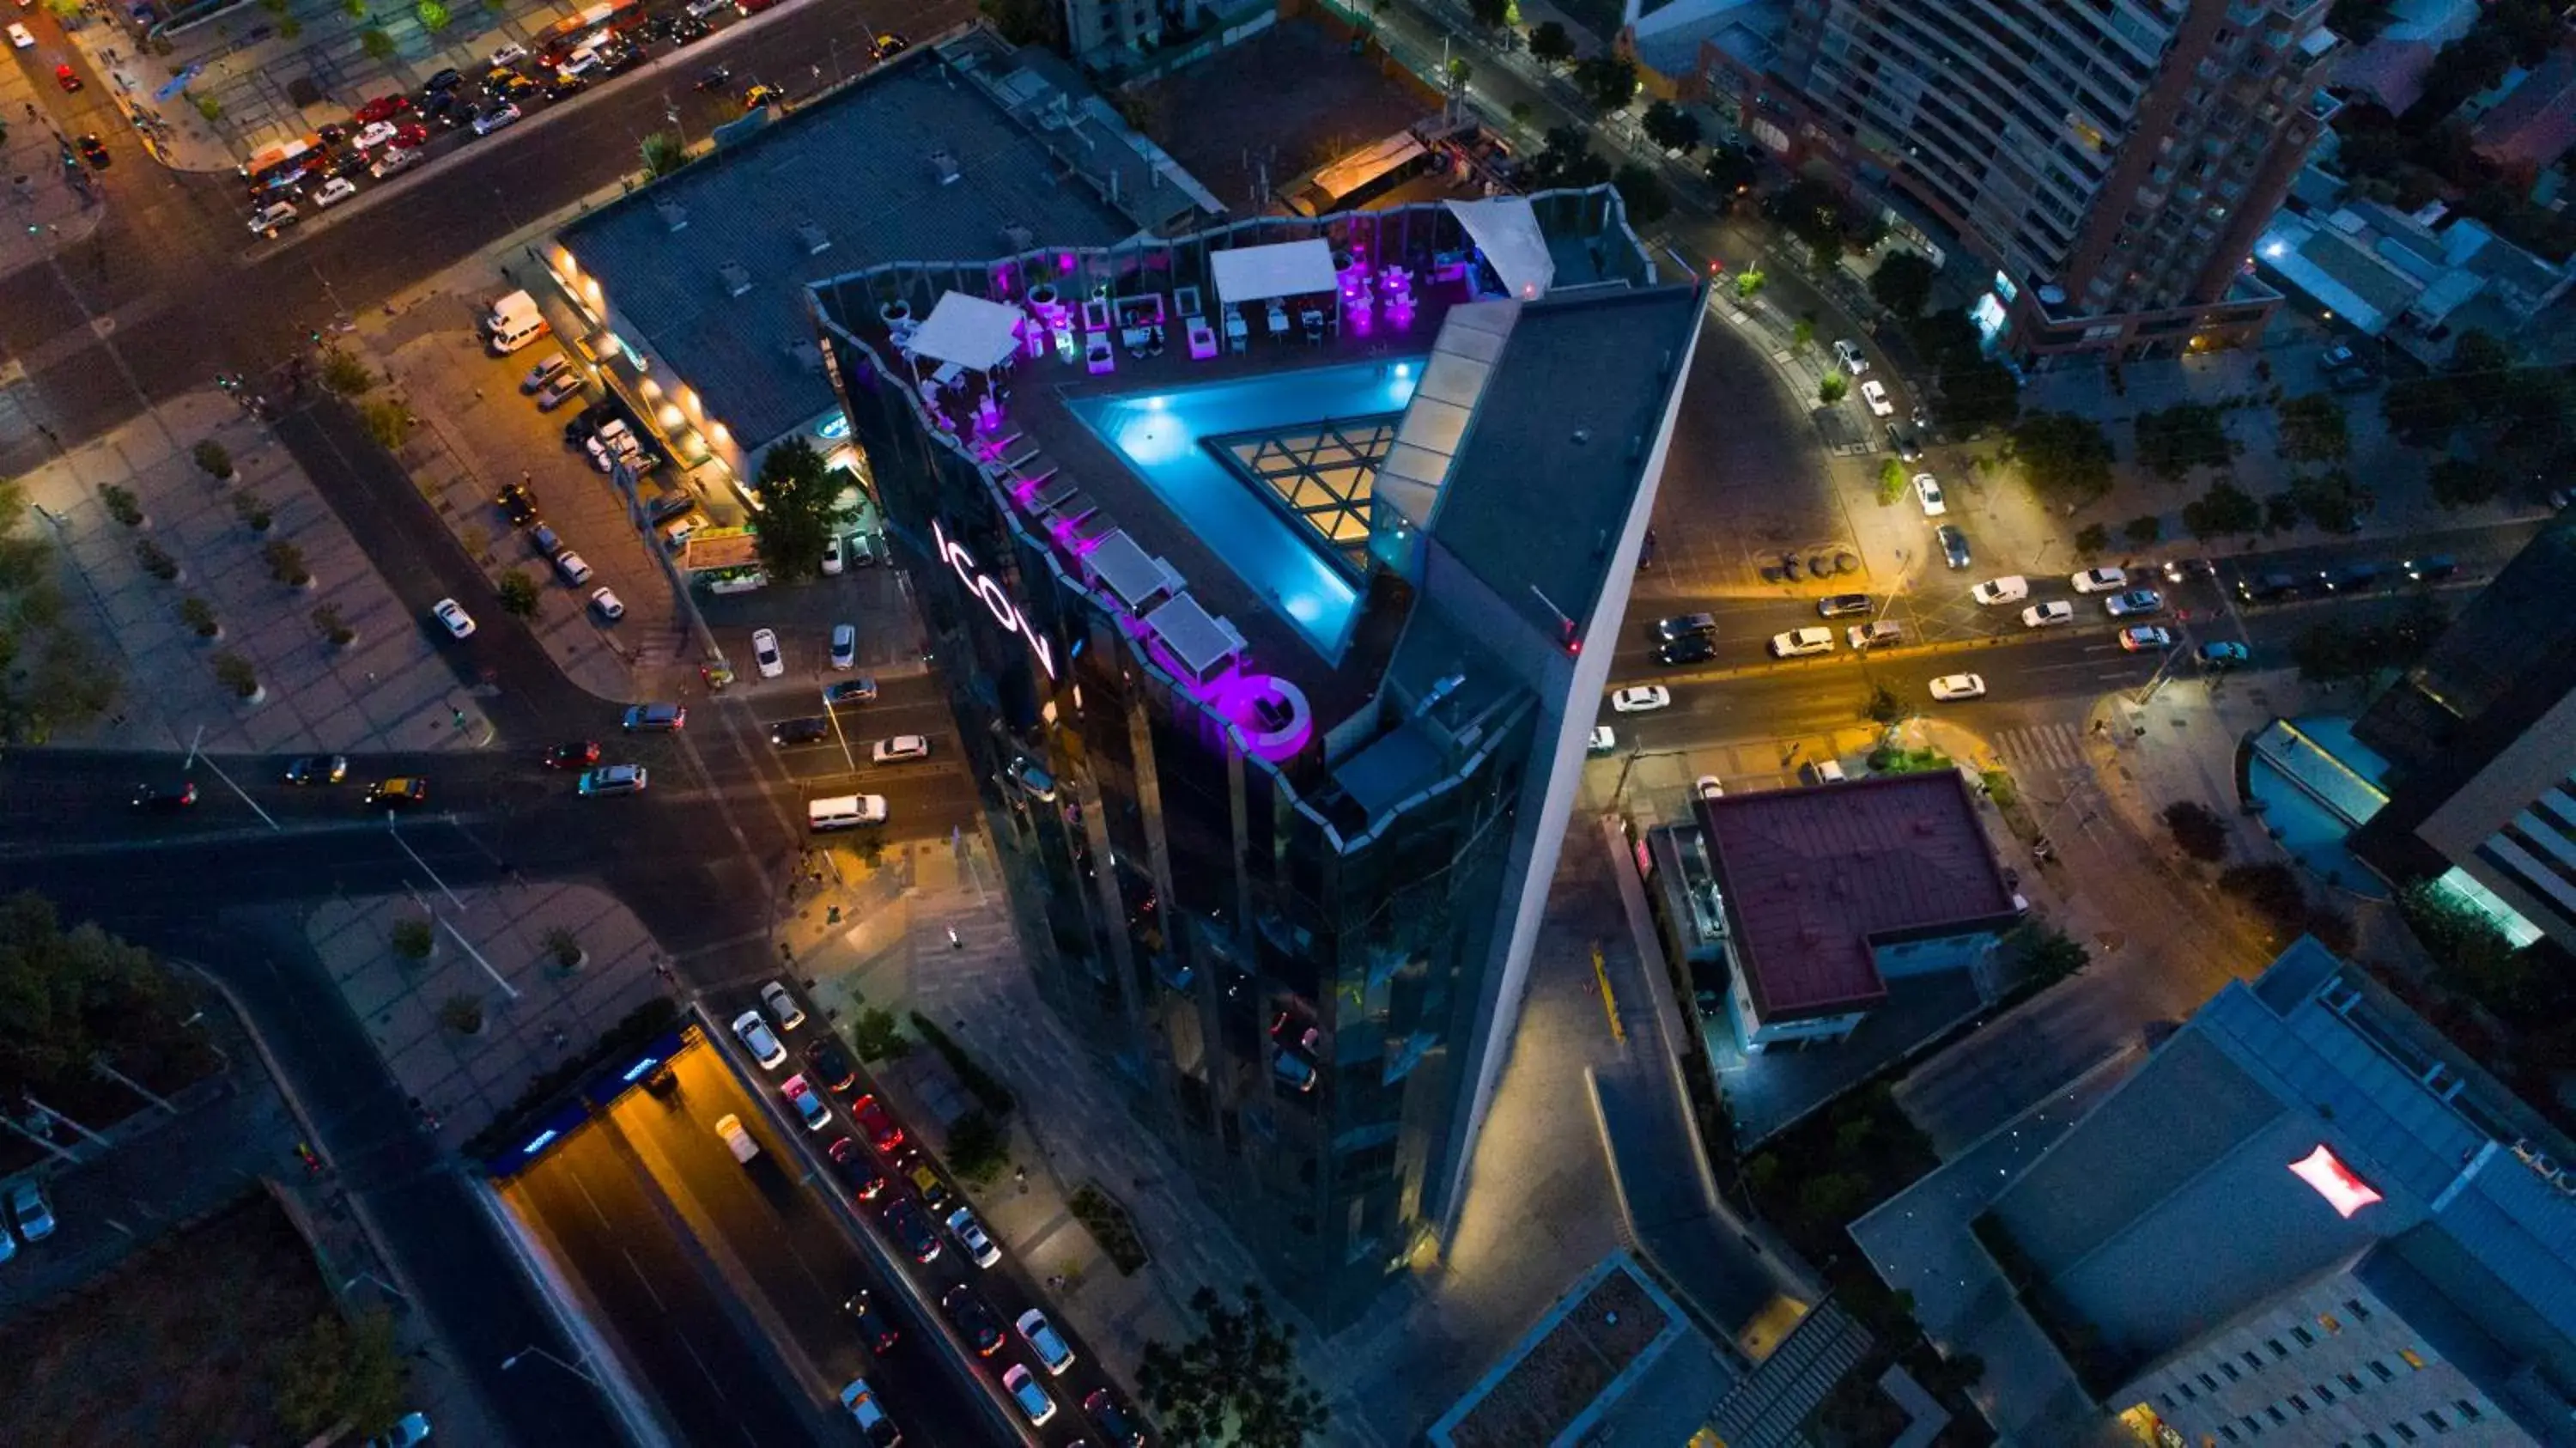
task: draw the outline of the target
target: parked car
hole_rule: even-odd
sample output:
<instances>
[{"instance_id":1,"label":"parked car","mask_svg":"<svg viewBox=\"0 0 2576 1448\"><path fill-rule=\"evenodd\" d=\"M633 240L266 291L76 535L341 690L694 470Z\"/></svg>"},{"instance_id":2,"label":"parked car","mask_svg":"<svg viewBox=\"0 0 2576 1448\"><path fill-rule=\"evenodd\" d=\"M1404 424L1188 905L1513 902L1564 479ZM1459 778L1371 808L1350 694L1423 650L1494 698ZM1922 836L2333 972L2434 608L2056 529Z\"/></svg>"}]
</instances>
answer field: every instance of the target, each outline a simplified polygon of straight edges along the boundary
<instances>
[{"instance_id":1,"label":"parked car","mask_svg":"<svg viewBox=\"0 0 2576 1448\"><path fill-rule=\"evenodd\" d=\"M782 1082L781 1091L809 1131L821 1130L831 1124L831 1117L828 1107L820 1095L801 1073Z\"/></svg>"},{"instance_id":2,"label":"parked car","mask_svg":"<svg viewBox=\"0 0 2576 1448\"><path fill-rule=\"evenodd\" d=\"M736 1017L731 1025L734 1032L762 1069L774 1069L786 1062L786 1050L757 1010L749 1010Z\"/></svg>"},{"instance_id":3,"label":"parked car","mask_svg":"<svg viewBox=\"0 0 2576 1448\"><path fill-rule=\"evenodd\" d=\"M1003 1375L1004 1387L1034 1426L1044 1426L1056 1413L1056 1405L1025 1366L1014 1364Z\"/></svg>"},{"instance_id":4,"label":"parked car","mask_svg":"<svg viewBox=\"0 0 2576 1448\"><path fill-rule=\"evenodd\" d=\"M577 781L577 791L585 796L640 793L645 791L649 782L648 770L644 765L620 764L590 769L581 774Z\"/></svg>"},{"instance_id":5,"label":"parked car","mask_svg":"<svg viewBox=\"0 0 2576 1448\"><path fill-rule=\"evenodd\" d=\"M2029 597L2029 585L2025 576L2011 575L1976 584L1971 591L1973 599L1980 605L1993 606L2018 602Z\"/></svg>"},{"instance_id":6,"label":"parked car","mask_svg":"<svg viewBox=\"0 0 2576 1448\"><path fill-rule=\"evenodd\" d=\"M1939 517L1946 513L1945 499L1936 477L1929 472L1916 474L1913 478L1912 484L1923 512L1926 517Z\"/></svg>"},{"instance_id":7,"label":"parked car","mask_svg":"<svg viewBox=\"0 0 2576 1448\"><path fill-rule=\"evenodd\" d=\"M763 1002L776 1016L782 1030L792 1031L802 1026L808 1017L792 995L780 981L772 980L762 986L759 993Z\"/></svg>"},{"instance_id":8,"label":"parked car","mask_svg":"<svg viewBox=\"0 0 2576 1448\"><path fill-rule=\"evenodd\" d=\"M713 1128L740 1164L749 1164L759 1153L759 1149L737 1115L729 1113L718 1118Z\"/></svg>"},{"instance_id":9,"label":"parked car","mask_svg":"<svg viewBox=\"0 0 2576 1448\"><path fill-rule=\"evenodd\" d=\"M855 626L846 622L834 626L831 632L829 657L831 667L835 670L848 670L854 666L856 633Z\"/></svg>"},{"instance_id":10,"label":"parked car","mask_svg":"<svg viewBox=\"0 0 2576 1448\"><path fill-rule=\"evenodd\" d=\"M2071 580L2074 590L2080 594L2117 591L2128 586L2125 570L2115 567L2096 567L2074 574Z\"/></svg>"},{"instance_id":11,"label":"parked car","mask_svg":"<svg viewBox=\"0 0 2576 1448\"><path fill-rule=\"evenodd\" d=\"M569 370L545 383L536 394L535 402L541 412L549 412L580 395L586 384L586 378L577 370Z\"/></svg>"},{"instance_id":12,"label":"parked car","mask_svg":"<svg viewBox=\"0 0 2576 1448\"><path fill-rule=\"evenodd\" d=\"M1855 340L1839 339L1833 343L1833 351L1838 363L1849 376L1857 377L1867 371L1868 365L1863 349Z\"/></svg>"},{"instance_id":13,"label":"parked car","mask_svg":"<svg viewBox=\"0 0 2576 1448\"><path fill-rule=\"evenodd\" d=\"M1936 530L1936 540L1941 547L1946 565L1952 569L1966 569L1972 562L1969 543L1965 534L1954 525L1942 524Z\"/></svg>"},{"instance_id":14,"label":"parked car","mask_svg":"<svg viewBox=\"0 0 2576 1448\"><path fill-rule=\"evenodd\" d=\"M6 27L11 46L17 49L33 48L37 43L34 36L22 23L11 23Z\"/></svg>"},{"instance_id":15,"label":"parked car","mask_svg":"<svg viewBox=\"0 0 2576 1448\"><path fill-rule=\"evenodd\" d=\"M850 1058L833 1037L825 1035L809 1043L803 1052L811 1074L826 1091L846 1092L854 1087L856 1080L855 1068Z\"/></svg>"},{"instance_id":16,"label":"parked car","mask_svg":"<svg viewBox=\"0 0 2576 1448\"><path fill-rule=\"evenodd\" d=\"M1594 757L1604 756L1614 753L1617 748L1617 739L1611 725L1595 725L1588 739L1587 754Z\"/></svg>"},{"instance_id":17,"label":"parked car","mask_svg":"<svg viewBox=\"0 0 2576 1448\"><path fill-rule=\"evenodd\" d=\"M759 674L765 678L781 677L785 671L776 633L772 629L762 628L752 634L752 647Z\"/></svg>"},{"instance_id":18,"label":"parked car","mask_svg":"<svg viewBox=\"0 0 2576 1448\"><path fill-rule=\"evenodd\" d=\"M577 587L587 584L593 576L593 569L576 551L565 549L553 555L552 563L558 574L567 585Z\"/></svg>"},{"instance_id":19,"label":"parked car","mask_svg":"<svg viewBox=\"0 0 2576 1448\"><path fill-rule=\"evenodd\" d=\"M2244 644L2231 641L2215 641L2201 645L2197 652L2197 656L2203 664L2212 668L2223 668L2244 664L2250 659L2250 652Z\"/></svg>"},{"instance_id":20,"label":"parked car","mask_svg":"<svg viewBox=\"0 0 2576 1448\"><path fill-rule=\"evenodd\" d=\"M1770 651L1778 658L1800 657L1830 653L1833 647L1833 636L1828 628L1803 628L1776 634L1770 642Z\"/></svg>"},{"instance_id":21,"label":"parked car","mask_svg":"<svg viewBox=\"0 0 2576 1448\"><path fill-rule=\"evenodd\" d=\"M1930 693L1936 701L1957 701L1982 697L1986 692L1986 686L1981 676L1973 673L1963 673L1934 678L1930 684Z\"/></svg>"},{"instance_id":22,"label":"parked car","mask_svg":"<svg viewBox=\"0 0 2576 1448\"><path fill-rule=\"evenodd\" d=\"M959 1206L947 1216L947 1224L964 1252L978 1267L989 1268L999 1261L1001 1253L967 1206Z\"/></svg>"},{"instance_id":23,"label":"parked car","mask_svg":"<svg viewBox=\"0 0 2576 1448\"><path fill-rule=\"evenodd\" d=\"M527 527L539 521L534 496L521 484L513 483L504 486L496 499L496 504L514 526Z\"/></svg>"},{"instance_id":24,"label":"parked car","mask_svg":"<svg viewBox=\"0 0 2576 1448\"><path fill-rule=\"evenodd\" d=\"M828 576L837 576L844 571L844 542L840 534L834 533L827 536L821 563L821 571Z\"/></svg>"},{"instance_id":25,"label":"parked car","mask_svg":"<svg viewBox=\"0 0 2576 1448\"><path fill-rule=\"evenodd\" d=\"M930 741L923 735L901 735L875 742L871 748L871 761L876 764L897 763L927 758L931 752Z\"/></svg>"},{"instance_id":26,"label":"parked car","mask_svg":"<svg viewBox=\"0 0 2576 1448\"><path fill-rule=\"evenodd\" d=\"M1704 775L1698 777L1694 785L1694 793L1701 800L1715 800L1723 798L1725 793L1722 781L1718 775Z\"/></svg>"},{"instance_id":27,"label":"parked car","mask_svg":"<svg viewBox=\"0 0 2576 1448\"><path fill-rule=\"evenodd\" d=\"M1006 776L1023 791L1042 801L1053 801L1056 791L1056 786L1051 774L1027 756L1015 756L1005 771Z\"/></svg>"},{"instance_id":28,"label":"parked car","mask_svg":"<svg viewBox=\"0 0 2576 1448\"><path fill-rule=\"evenodd\" d=\"M2151 614L2160 611L2164 605L2162 595L2155 589L2133 589L2113 596L2105 600L2105 610L2112 618Z\"/></svg>"},{"instance_id":29,"label":"parked car","mask_svg":"<svg viewBox=\"0 0 2576 1448\"><path fill-rule=\"evenodd\" d=\"M1075 1362L1075 1355L1041 1311L1033 1308L1023 1313L1015 1323L1018 1333L1051 1376L1059 1376Z\"/></svg>"},{"instance_id":30,"label":"parked car","mask_svg":"<svg viewBox=\"0 0 2576 1448\"><path fill-rule=\"evenodd\" d=\"M1082 1408L1103 1435L1104 1441L1113 1448L1144 1448L1145 1434L1136 1425L1132 1414L1121 1405L1108 1388L1100 1388L1093 1391L1083 1399Z\"/></svg>"},{"instance_id":31,"label":"parked car","mask_svg":"<svg viewBox=\"0 0 2576 1448\"><path fill-rule=\"evenodd\" d=\"M1866 593L1844 593L1827 596L1818 602L1818 612L1821 617L1831 618L1869 614L1873 609L1873 602Z\"/></svg>"},{"instance_id":32,"label":"parked car","mask_svg":"<svg viewBox=\"0 0 2576 1448\"><path fill-rule=\"evenodd\" d=\"M826 685L823 691L823 699L827 706L873 702L877 696L877 686L873 678L863 676Z\"/></svg>"},{"instance_id":33,"label":"parked car","mask_svg":"<svg viewBox=\"0 0 2576 1448\"><path fill-rule=\"evenodd\" d=\"M612 622L622 619L626 611L621 599L609 587L603 586L593 592L590 599L591 607L602 619Z\"/></svg>"},{"instance_id":34,"label":"parked car","mask_svg":"<svg viewBox=\"0 0 2576 1448\"><path fill-rule=\"evenodd\" d=\"M1615 713L1639 713L1656 711L1670 706L1672 699L1670 691L1661 685L1623 688L1612 693L1610 702Z\"/></svg>"},{"instance_id":35,"label":"parked car","mask_svg":"<svg viewBox=\"0 0 2576 1448\"><path fill-rule=\"evenodd\" d=\"M84 84L72 65L64 63L56 66L54 72L55 78L60 88L67 93L78 92L84 88Z\"/></svg>"},{"instance_id":36,"label":"parked car","mask_svg":"<svg viewBox=\"0 0 2576 1448\"><path fill-rule=\"evenodd\" d=\"M1883 384L1874 380L1862 382L1859 390L1865 404L1873 416L1882 418L1894 416L1896 409Z\"/></svg>"}]
</instances>

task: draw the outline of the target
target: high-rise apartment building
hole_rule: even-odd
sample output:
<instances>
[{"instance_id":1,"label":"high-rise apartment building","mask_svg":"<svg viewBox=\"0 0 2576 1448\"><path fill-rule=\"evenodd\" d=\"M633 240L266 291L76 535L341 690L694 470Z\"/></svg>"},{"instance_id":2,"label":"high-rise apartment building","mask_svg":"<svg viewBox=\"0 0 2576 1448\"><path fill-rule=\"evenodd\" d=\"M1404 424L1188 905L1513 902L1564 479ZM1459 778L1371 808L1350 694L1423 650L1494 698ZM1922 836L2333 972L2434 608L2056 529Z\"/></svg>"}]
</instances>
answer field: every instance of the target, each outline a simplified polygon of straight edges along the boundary
<instances>
[{"instance_id":1,"label":"high-rise apartment building","mask_svg":"<svg viewBox=\"0 0 2576 1448\"><path fill-rule=\"evenodd\" d=\"M2402 882L2459 872L2478 887L2467 892L2496 914L2517 942L2541 935L2576 951L2576 610L2576 524L2546 527L2467 605L2431 649L2355 721L2354 737L2386 761L2389 802L2362 826L2352 842L2357 853L2381 873Z\"/></svg>"},{"instance_id":2,"label":"high-rise apartment building","mask_svg":"<svg viewBox=\"0 0 2576 1448\"><path fill-rule=\"evenodd\" d=\"M1860 189L1900 192L1995 273L1979 320L2016 351L2035 356L2088 350L2147 356L2252 336L2280 300L2249 274L2247 257L2336 104L2319 89L2322 64L2337 42L2324 25L2329 0L2101 0L2043 5L2024 0L1792 0L1765 77L1736 75L1749 130L1795 158L1829 156Z\"/></svg>"},{"instance_id":3,"label":"high-rise apartment building","mask_svg":"<svg viewBox=\"0 0 2576 1448\"><path fill-rule=\"evenodd\" d=\"M1511 1036L1552 869L1568 822L1701 316L1698 288L1661 284L1606 189L1242 225L1107 248L1043 247L980 263L882 266L814 284L819 337L872 474L990 819L1038 987L1296 1304L1325 1324L1346 1322L1454 1222L1470 1155Z\"/></svg>"}]
</instances>

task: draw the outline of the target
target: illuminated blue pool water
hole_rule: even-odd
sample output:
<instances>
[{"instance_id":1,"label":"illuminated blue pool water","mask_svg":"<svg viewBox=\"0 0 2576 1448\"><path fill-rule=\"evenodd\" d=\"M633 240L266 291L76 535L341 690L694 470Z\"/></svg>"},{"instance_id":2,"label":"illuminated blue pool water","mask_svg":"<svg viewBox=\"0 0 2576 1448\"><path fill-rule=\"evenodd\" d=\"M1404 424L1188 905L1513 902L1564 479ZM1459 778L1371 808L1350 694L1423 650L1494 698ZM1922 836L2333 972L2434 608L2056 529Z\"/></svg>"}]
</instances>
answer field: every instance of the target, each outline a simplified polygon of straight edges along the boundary
<instances>
[{"instance_id":1,"label":"illuminated blue pool water","mask_svg":"<svg viewBox=\"0 0 2576 1448\"><path fill-rule=\"evenodd\" d=\"M1356 612L1359 586L1326 557L1319 541L1301 524L1284 516L1201 444L1209 437L1401 411L1411 398L1422 371L1420 357L1307 369L1194 387L1076 398L1067 403L1076 416L1126 459L1169 508L1329 659L1338 659Z\"/></svg>"}]
</instances>

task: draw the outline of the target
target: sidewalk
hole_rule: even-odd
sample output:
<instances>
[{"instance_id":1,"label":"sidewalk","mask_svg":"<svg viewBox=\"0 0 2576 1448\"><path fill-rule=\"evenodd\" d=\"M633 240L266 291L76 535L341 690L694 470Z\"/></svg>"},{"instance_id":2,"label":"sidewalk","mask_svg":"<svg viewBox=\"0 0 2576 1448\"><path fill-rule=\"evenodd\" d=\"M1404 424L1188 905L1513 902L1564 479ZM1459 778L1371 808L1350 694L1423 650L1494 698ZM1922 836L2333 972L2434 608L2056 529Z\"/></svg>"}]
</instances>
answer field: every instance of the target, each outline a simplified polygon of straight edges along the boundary
<instances>
[{"instance_id":1,"label":"sidewalk","mask_svg":"<svg viewBox=\"0 0 2576 1448\"><path fill-rule=\"evenodd\" d=\"M50 255L66 255L66 266L85 260L74 248L95 231L106 211L80 188L90 179L84 167L76 173L63 165L63 144L70 139L57 128L37 87L37 67L31 63L0 66L0 126L7 138L0 146L0 176L6 176L5 203L0 208L0 277L44 261ZM21 365L13 359L0 367L0 388L14 381ZM30 117L31 105L40 115Z\"/></svg>"},{"instance_id":2,"label":"sidewalk","mask_svg":"<svg viewBox=\"0 0 2576 1448\"><path fill-rule=\"evenodd\" d=\"M403 1091L435 1116L441 1145L451 1150L516 1103L531 1080L553 1069L651 997L669 991L663 954L633 913L604 892L587 886L543 884L469 890L452 901L381 897L323 902L305 920L306 938ZM435 944L430 958L416 964L398 957L392 943L397 921L432 920ZM579 952L578 964L566 967L551 944L556 931L568 933ZM469 1003L477 1017L473 1030L448 1017L455 1001Z\"/></svg>"},{"instance_id":3,"label":"sidewalk","mask_svg":"<svg viewBox=\"0 0 2576 1448\"><path fill-rule=\"evenodd\" d=\"M263 144L309 133L323 124L340 121L368 98L393 90L415 90L422 79L448 65L470 73L504 38L518 42L584 7L569 0L486 0L449 7L453 21L437 36L423 29L417 7L407 5L370 11L366 20L353 19L340 0L291 0L280 15L246 3L169 35L166 53L144 56L138 31L124 23L76 18L65 27L146 135L164 164L183 171L228 172ZM388 61L369 56L362 37L367 29L380 28L395 46ZM191 67L200 67L184 91L162 102L153 93ZM217 113L211 122L198 107L199 97L212 102Z\"/></svg>"},{"instance_id":4,"label":"sidewalk","mask_svg":"<svg viewBox=\"0 0 2576 1448\"><path fill-rule=\"evenodd\" d=\"M106 721L54 743L145 749L185 749L194 741L213 753L410 751L479 748L493 734L470 690L459 689L420 621L409 614L270 430L221 393L207 390L164 404L26 476L22 482L64 560L66 602L77 618L85 618L123 674L122 701ZM215 679L211 663L222 652L250 663L261 693L248 703ZM279 543L294 549L311 578L301 587L280 582L266 551ZM193 461L192 449L209 439L229 453L234 479L219 483ZM109 515L103 487L129 490L144 516L130 528ZM179 612L189 597L210 605L220 633L202 640ZM354 636L345 646L333 645L314 614L327 607ZM247 526L245 498L264 504L273 520L265 534ZM147 544L177 569L167 582L152 575Z\"/></svg>"}]
</instances>

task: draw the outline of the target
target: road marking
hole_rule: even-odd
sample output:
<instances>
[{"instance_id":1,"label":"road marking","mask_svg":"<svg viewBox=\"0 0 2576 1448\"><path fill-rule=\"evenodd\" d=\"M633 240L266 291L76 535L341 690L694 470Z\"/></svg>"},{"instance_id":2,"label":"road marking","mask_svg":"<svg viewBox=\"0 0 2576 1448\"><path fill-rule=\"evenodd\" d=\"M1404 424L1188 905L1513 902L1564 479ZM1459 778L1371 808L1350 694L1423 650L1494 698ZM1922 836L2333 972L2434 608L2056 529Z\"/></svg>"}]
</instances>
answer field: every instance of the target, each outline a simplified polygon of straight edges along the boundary
<instances>
[{"instance_id":1,"label":"road marking","mask_svg":"<svg viewBox=\"0 0 2576 1448\"><path fill-rule=\"evenodd\" d=\"M100 854L136 853L172 849L206 848L241 844L266 843L333 834L382 831L383 823L372 816L363 820L298 823L277 829L247 828L179 835L133 838L107 841L69 842L51 839L27 842L0 842L0 859L36 856L47 858ZM469 815L460 817L481 823L493 817Z\"/></svg>"}]
</instances>

